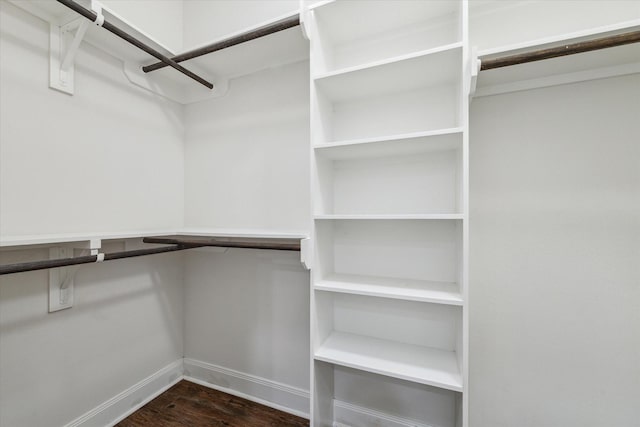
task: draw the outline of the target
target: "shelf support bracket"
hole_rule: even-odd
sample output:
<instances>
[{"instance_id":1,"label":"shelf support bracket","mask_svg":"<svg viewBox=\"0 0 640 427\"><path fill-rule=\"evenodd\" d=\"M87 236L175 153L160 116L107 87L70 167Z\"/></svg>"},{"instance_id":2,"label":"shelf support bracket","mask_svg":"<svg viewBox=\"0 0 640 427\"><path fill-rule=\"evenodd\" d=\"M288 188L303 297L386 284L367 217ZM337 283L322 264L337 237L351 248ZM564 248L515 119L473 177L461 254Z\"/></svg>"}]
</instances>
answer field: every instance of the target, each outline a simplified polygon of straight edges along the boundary
<instances>
[{"instance_id":1,"label":"shelf support bracket","mask_svg":"<svg viewBox=\"0 0 640 427\"><path fill-rule=\"evenodd\" d=\"M313 253L312 249L311 238L305 238L300 240L300 254L301 262L306 269L309 270L312 268Z\"/></svg>"},{"instance_id":2,"label":"shelf support bracket","mask_svg":"<svg viewBox=\"0 0 640 427\"><path fill-rule=\"evenodd\" d=\"M74 92L74 83L75 59L81 43L87 31L92 24L85 19L79 18L71 22L60 26L54 23L50 23L50 88L72 95ZM92 0L91 5L92 10L96 13L97 17L93 23L101 27L104 22L104 18L101 5L97 2ZM72 39L68 36L73 34Z\"/></svg>"},{"instance_id":3,"label":"shelf support bracket","mask_svg":"<svg viewBox=\"0 0 640 427\"><path fill-rule=\"evenodd\" d=\"M71 308L74 302L74 286L75 276L81 265L79 265L65 267L53 268L49 270L49 313ZM50 259L68 258L73 258L75 250L90 251L90 255L100 255L101 239L92 239L81 245L75 244L71 246L66 246L54 247L49 249L49 255Z\"/></svg>"},{"instance_id":4,"label":"shelf support bracket","mask_svg":"<svg viewBox=\"0 0 640 427\"><path fill-rule=\"evenodd\" d=\"M469 98L471 101L475 94L477 85L477 81L478 77L481 67L481 59L478 57L477 48L473 47L471 51L470 65L471 69L470 77Z\"/></svg>"},{"instance_id":5,"label":"shelf support bracket","mask_svg":"<svg viewBox=\"0 0 640 427\"><path fill-rule=\"evenodd\" d=\"M302 32L303 36L306 40L310 40L309 32L308 28L309 18L309 10L308 6L304 0L299 0L299 6L300 4L299 11L300 9L299 16L300 25Z\"/></svg>"}]
</instances>

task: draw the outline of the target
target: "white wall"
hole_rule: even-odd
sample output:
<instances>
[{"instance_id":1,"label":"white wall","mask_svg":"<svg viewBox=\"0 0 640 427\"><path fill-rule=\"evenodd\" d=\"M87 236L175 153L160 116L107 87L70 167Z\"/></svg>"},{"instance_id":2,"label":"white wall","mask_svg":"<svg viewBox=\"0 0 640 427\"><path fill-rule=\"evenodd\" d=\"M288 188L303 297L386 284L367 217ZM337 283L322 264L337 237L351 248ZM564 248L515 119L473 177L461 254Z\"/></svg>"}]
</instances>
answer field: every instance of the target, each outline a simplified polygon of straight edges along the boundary
<instances>
[{"instance_id":1,"label":"white wall","mask_svg":"<svg viewBox=\"0 0 640 427\"><path fill-rule=\"evenodd\" d=\"M555 37L575 32L588 31L594 28L618 24L622 22L640 19L640 3L635 0L527 0L470 0L470 25L471 44L481 50L529 42L550 37Z\"/></svg>"},{"instance_id":2,"label":"white wall","mask_svg":"<svg viewBox=\"0 0 640 427\"><path fill-rule=\"evenodd\" d=\"M183 42L184 23L183 14L184 9L183 0L164 0L160 1L154 0L100 0L105 6L132 24L136 27L176 53L180 52L192 46L185 46Z\"/></svg>"},{"instance_id":3,"label":"white wall","mask_svg":"<svg viewBox=\"0 0 640 427\"><path fill-rule=\"evenodd\" d=\"M635 75L476 99L472 103L471 115L470 396L470 425L474 427L578 427L599 426L636 427L640 418L640 268L640 123L640 75Z\"/></svg>"},{"instance_id":4,"label":"white wall","mask_svg":"<svg viewBox=\"0 0 640 427\"><path fill-rule=\"evenodd\" d=\"M85 44L80 51L76 71L76 94L71 96L48 89L48 25L4 1L0 1L0 220L2 237L26 234L139 230L177 227L182 224L183 158L183 123L182 108L130 85L123 76L121 62ZM179 255L159 255L81 267L76 278L74 308L48 315L48 272L40 271L0 277L0 426L50 427L64 425L155 372L182 357L183 329L183 264ZM48 258L47 248L0 251L0 264ZM105 251L124 250L119 246L105 247Z\"/></svg>"},{"instance_id":5,"label":"white wall","mask_svg":"<svg viewBox=\"0 0 640 427\"><path fill-rule=\"evenodd\" d=\"M186 227L221 229L283 231L304 233L308 230L310 205L309 186L309 72L307 62L270 69L232 80L226 97L185 106L185 223Z\"/></svg>"},{"instance_id":6,"label":"white wall","mask_svg":"<svg viewBox=\"0 0 640 427\"><path fill-rule=\"evenodd\" d=\"M309 71L307 61L260 72L232 80L226 97L187 106L185 112L185 224L189 228L300 233L306 233L309 225ZM230 250L225 254L214 252L191 252L186 256L185 357L304 390L309 390L309 274L302 268L298 252ZM308 414L307 402L293 396L281 398L274 396L258 396ZM211 373L202 379L223 387L241 387L228 382L230 378Z\"/></svg>"},{"instance_id":7,"label":"white wall","mask_svg":"<svg viewBox=\"0 0 640 427\"><path fill-rule=\"evenodd\" d=\"M185 357L220 366L306 390L309 390L309 274L301 265L298 252L230 249L225 253L204 250L190 251L186 254L185 271ZM226 386L214 378L210 381L220 386Z\"/></svg>"},{"instance_id":8,"label":"white wall","mask_svg":"<svg viewBox=\"0 0 640 427\"><path fill-rule=\"evenodd\" d=\"M299 6L299 0L245 0L239 1L235 0L184 0L184 29L183 38L185 47L190 48L211 42L215 40L229 36L230 34L244 31L248 28L288 15L297 13Z\"/></svg>"},{"instance_id":9,"label":"white wall","mask_svg":"<svg viewBox=\"0 0 640 427\"><path fill-rule=\"evenodd\" d=\"M169 364L181 358L183 353L183 296L182 277L184 265L180 254L165 254L80 267L76 276L73 308L48 315L48 270L0 276L0 426L50 427L65 425ZM0 253L1 264L47 258L48 249L28 249ZM124 250L119 245L106 249L110 251Z\"/></svg>"},{"instance_id":10,"label":"white wall","mask_svg":"<svg viewBox=\"0 0 640 427\"><path fill-rule=\"evenodd\" d=\"M4 237L21 235L168 229L183 225L183 146L184 128L182 107L131 85L124 76L120 61L85 43L78 53L76 69L76 93L72 96L49 89L49 32L47 24L3 0L0 4L0 50L2 57L0 64L0 188L2 199L0 206L0 234Z\"/></svg>"}]
</instances>

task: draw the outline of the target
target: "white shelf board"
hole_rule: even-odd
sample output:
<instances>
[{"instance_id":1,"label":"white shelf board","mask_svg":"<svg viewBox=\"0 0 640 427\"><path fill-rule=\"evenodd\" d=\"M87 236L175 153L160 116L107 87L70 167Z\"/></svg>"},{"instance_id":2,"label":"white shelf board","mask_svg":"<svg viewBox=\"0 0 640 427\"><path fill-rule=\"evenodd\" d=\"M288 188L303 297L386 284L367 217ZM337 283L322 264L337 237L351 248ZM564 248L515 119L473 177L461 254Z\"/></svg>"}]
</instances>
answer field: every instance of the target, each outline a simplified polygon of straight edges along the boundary
<instances>
[{"instance_id":1,"label":"white shelf board","mask_svg":"<svg viewBox=\"0 0 640 427\"><path fill-rule=\"evenodd\" d=\"M485 57L501 56L507 54L516 54L532 49L545 48L590 40L596 38L623 33L625 32L638 30L640 26L640 19L630 20L631 21L621 22L613 25L609 25L554 36L541 38L521 43L506 45L478 51L478 56Z\"/></svg>"},{"instance_id":2,"label":"white shelf board","mask_svg":"<svg viewBox=\"0 0 640 427\"><path fill-rule=\"evenodd\" d=\"M316 2L312 4L311 3L308 7L309 10L312 10L323 7L329 4L334 3L339 0L316 0Z\"/></svg>"},{"instance_id":3,"label":"white shelf board","mask_svg":"<svg viewBox=\"0 0 640 427\"><path fill-rule=\"evenodd\" d=\"M626 45L587 52L489 70L481 71L478 77L475 97L555 85L640 72L640 42ZM525 51L535 49L544 49L569 44L640 29L640 23L635 22L635 26L616 26L613 30L609 27L595 31L575 33L561 37L549 38L530 43L510 46L504 48L478 52L481 59L488 59L519 54Z\"/></svg>"},{"instance_id":4,"label":"white shelf board","mask_svg":"<svg viewBox=\"0 0 640 427\"><path fill-rule=\"evenodd\" d=\"M463 129L458 127L433 131L419 132L391 136L342 141L314 146L316 154L320 157L336 160L341 160L412 155L436 151L452 150L461 148Z\"/></svg>"},{"instance_id":5,"label":"white shelf board","mask_svg":"<svg viewBox=\"0 0 640 427\"><path fill-rule=\"evenodd\" d=\"M102 28L95 26L90 26L83 40L106 51L123 60L134 62L149 62L155 60L149 54L133 46ZM26 1L16 0L10 0L14 4L41 18L58 25L63 25L78 19L86 20L86 19L57 1L45 0ZM175 55L175 52L142 30L107 7L103 5L103 15L107 21L163 54L170 57ZM90 0L74 0L87 9L91 10Z\"/></svg>"},{"instance_id":6,"label":"white shelf board","mask_svg":"<svg viewBox=\"0 0 640 427\"><path fill-rule=\"evenodd\" d=\"M333 332L325 341L315 353L315 359L326 362L387 376L459 392L463 392L463 383L455 352L435 349L414 345L388 341L364 336L338 332Z\"/></svg>"},{"instance_id":7,"label":"white shelf board","mask_svg":"<svg viewBox=\"0 0 640 427\"><path fill-rule=\"evenodd\" d=\"M377 277L345 274L331 274L326 277L317 281L314 286L315 290L379 297L460 306L464 304L458 285L454 283Z\"/></svg>"},{"instance_id":8,"label":"white shelf board","mask_svg":"<svg viewBox=\"0 0 640 427\"><path fill-rule=\"evenodd\" d=\"M457 43L436 51L430 50L395 58L391 61L382 61L371 67L356 67L351 71L336 74L331 73L323 77L315 79L315 85L333 102L340 102L360 99L374 95L379 96L395 93L401 93L422 88L459 83L462 66L462 52L461 43Z\"/></svg>"},{"instance_id":9,"label":"white shelf board","mask_svg":"<svg viewBox=\"0 0 640 427\"><path fill-rule=\"evenodd\" d=\"M401 62L424 56L433 55L443 52L460 48L462 47L462 42L455 43L430 49L385 59L362 64L356 66L348 67L317 75L312 78L315 80L327 79L345 74L361 72L390 64Z\"/></svg>"},{"instance_id":10,"label":"white shelf board","mask_svg":"<svg viewBox=\"0 0 640 427\"><path fill-rule=\"evenodd\" d=\"M307 232L299 230L269 230L247 229L235 229L221 228L217 229L207 228L190 228L181 228L175 231L171 234L178 235L194 235L201 236L224 237L235 237L258 238L308 238L309 236Z\"/></svg>"},{"instance_id":11,"label":"white shelf board","mask_svg":"<svg viewBox=\"0 0 640 427\"><path fill-rule=\"evenodd\" d=\"M450 128L433 130L392 135L353 139L349 140L335 141L328 143L314 146L315 149L321 149L345 146L353 146L361 144L365 144L390 141L396 141L428 137L435 137L443 135L462 133L464 128L460 127L456 127L454 128Z\"/></svg>"},{"instance_id":12,"label":"white shelf board","mask_svg":"<svg viewBox=\"0 0 640 427\"><path fill-rule=\"evenodd\" d=\"M461 2L454 0L432 0L428 1L396 0L392 2L380 1L360 1L324 1L310 7L319 18L325 22L327 32L335 44L339 44L367 37L394 29L409 26L420 22L441 20L445 16L459 12Z\"/></svg>"},{"instance_id":13,"label":"white shelf board","mask_svg":"<svg viewBox=\"0 0 640 427\"><path fill-rule=\"evenodd\" d=\"M129 231L113 232L75 233L48 234L44 235L28 235L6 236L0 237L0 247L16 247L34 245L63 243L88 241L93 239L110 240L139 238L160 235L175 234L175 230L162 229L162 230Z\"/></svg>"},{"instance_id":14,"label":"white shelf board","mask_svg":"<svg viewBox=\"0 0 640 427\"><path fill-rule=\"evenodd\" d=\"M69 233L38 235L30 235L0 236L0 247L17 247L33 245L48 245L61 243L78 242L88 241L93 239L110 240L131 239L155 236L161 236L170 235L226 237L267 238L307 238L308 234L301 231L292 231L252 230L218 229L184 228L149 230L133 231L109 232L79 233Z\"/></svg>"},{"instance_id":15,"label":"white shelf board","mask_svg":"<svg viewBox=\"0 0 640 427\"><path fill-rule=\"evenodd\" d=\"M314 216L314 219L319 220L460 220L464 219L464 215L461 213L429 213L427 214L319 214Z\"/></svg>"}]
</instances>

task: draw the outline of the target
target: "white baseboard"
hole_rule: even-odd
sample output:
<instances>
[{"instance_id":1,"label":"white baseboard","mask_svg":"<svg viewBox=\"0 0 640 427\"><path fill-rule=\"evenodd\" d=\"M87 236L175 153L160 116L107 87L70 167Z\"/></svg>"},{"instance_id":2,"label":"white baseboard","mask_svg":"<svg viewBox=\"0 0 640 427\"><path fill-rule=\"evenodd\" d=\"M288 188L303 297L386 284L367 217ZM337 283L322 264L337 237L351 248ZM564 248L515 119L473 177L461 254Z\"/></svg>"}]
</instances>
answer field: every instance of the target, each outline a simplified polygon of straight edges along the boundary
<instances>
[{"instance_id":1,"label":"white baseboard","mask_svg":"<svg viewBox=\"0 0 640 427\"><path fill-rule=\"evenodd\" d=\"M96 427L113 426L183 379L215 389L289 413L309 419L309 395L308 391L259 377L191 359L186 358L177 360L69 423L64 427Z\"/></svg>"},{"instance_id":2,"label":"white baseboard","mask_svg":"<svg viewBox=\"0 0 640 427\"><path fill-rule=\"evenodd\" d=\"M64 427L97 427L112 426L119 422L174 385L182 379L183 369L183 359L179 359L105 402L69 423Z\"/></svg>"},{"instance_id":3,"label":"white baseboard","mask_svg":"<svg viewBox=\"0 0 640 427\"><path fill-rule=\"evenodd\" d=\"M184 358L184 379L255 402L289 413L309 419L309 408L310 396L308 391L267 379L192 359Z\"/></svg>"},{"instance_id":4,"label":"white baseboard","mask_svg":"<svg viewBox=\"0 0 640 427\"><path fill-rule=\"evenodd\" d=\"M387 427L433 427L413 420L387 414L351 404L338 400L334 400L334 427L366 426Z\"/></svg>"}]
</instances>

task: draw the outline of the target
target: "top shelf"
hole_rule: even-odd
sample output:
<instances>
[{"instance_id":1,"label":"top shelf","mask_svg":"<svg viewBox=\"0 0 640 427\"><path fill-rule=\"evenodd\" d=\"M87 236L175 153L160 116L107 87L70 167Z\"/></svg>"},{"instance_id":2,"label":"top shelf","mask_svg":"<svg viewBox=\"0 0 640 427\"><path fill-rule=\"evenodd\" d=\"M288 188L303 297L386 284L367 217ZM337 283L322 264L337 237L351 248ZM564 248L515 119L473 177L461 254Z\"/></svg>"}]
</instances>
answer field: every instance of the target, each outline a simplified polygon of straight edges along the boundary
<instances>
[{"instance_id":1,"label":"top shelf","mask_svg":"<svg viewBox=\"0 0 640 427\"><path fill-rule=\"evenodd\" d=\"M392 58L364 66L350 68L342 71L324 74L315 79L317 85L331 102L343 102L371 96L372 92L377 96L402 92L439 85L454 85L460 82L462 53L462 43L455 43L443 47Z\"/></svg>"},{"instance_id":2,"label":"top shelf","mask_svg":"<svg viewBox=\"0 0 640 427\"><path fill-rule=\"evenodd\" d=\"M481 71L478 78L475 96L484 96L586 80L640 72L640 42L620 46L516 65ZM640 21L611 27L605 27L595 30L567 35L561 38L556 37L508 47L500 50L495 49L478 52L481 60L514 55L533 50L553 48L633 31L640 31Z\"/></svg>"},{"instance_id":3,"label":"top shelf","mask_svg":"<svg viewBox=\"0 0 640 427\"><path fill-rule=\"evenodd\" d=\"M95 240L120 240L146 238L162 236L177 239L188 239L192 238L202 240L231 241L235 240L244 241L270 242L272 241L289 243L298 242L307 236L302 233L275 232L243 230L205 229L179 228L175 229L117 232L85 233L73 233L42 235L25 235L0 238L0 247L9 249L39 245L52 245Z\"/></svg>"},{"instance_id":4,"label":"top shelf","mask_svg":"<svg viewBox=\"0 0 640 427\"><path fill-rule=\"evenodd\" d=\"M319 49L313 49L318 54L314 58L314 68L318 74L330 73L337 70L357 66L391 57L406 55L455 43L461 42L461 14L462 2L458 0L426 1L401 0L390 2L363 0L361 1L337 1L320 4L312 8L313 24L311 30L311 38L318 43Z\"/></svg>"}]
</instances>

